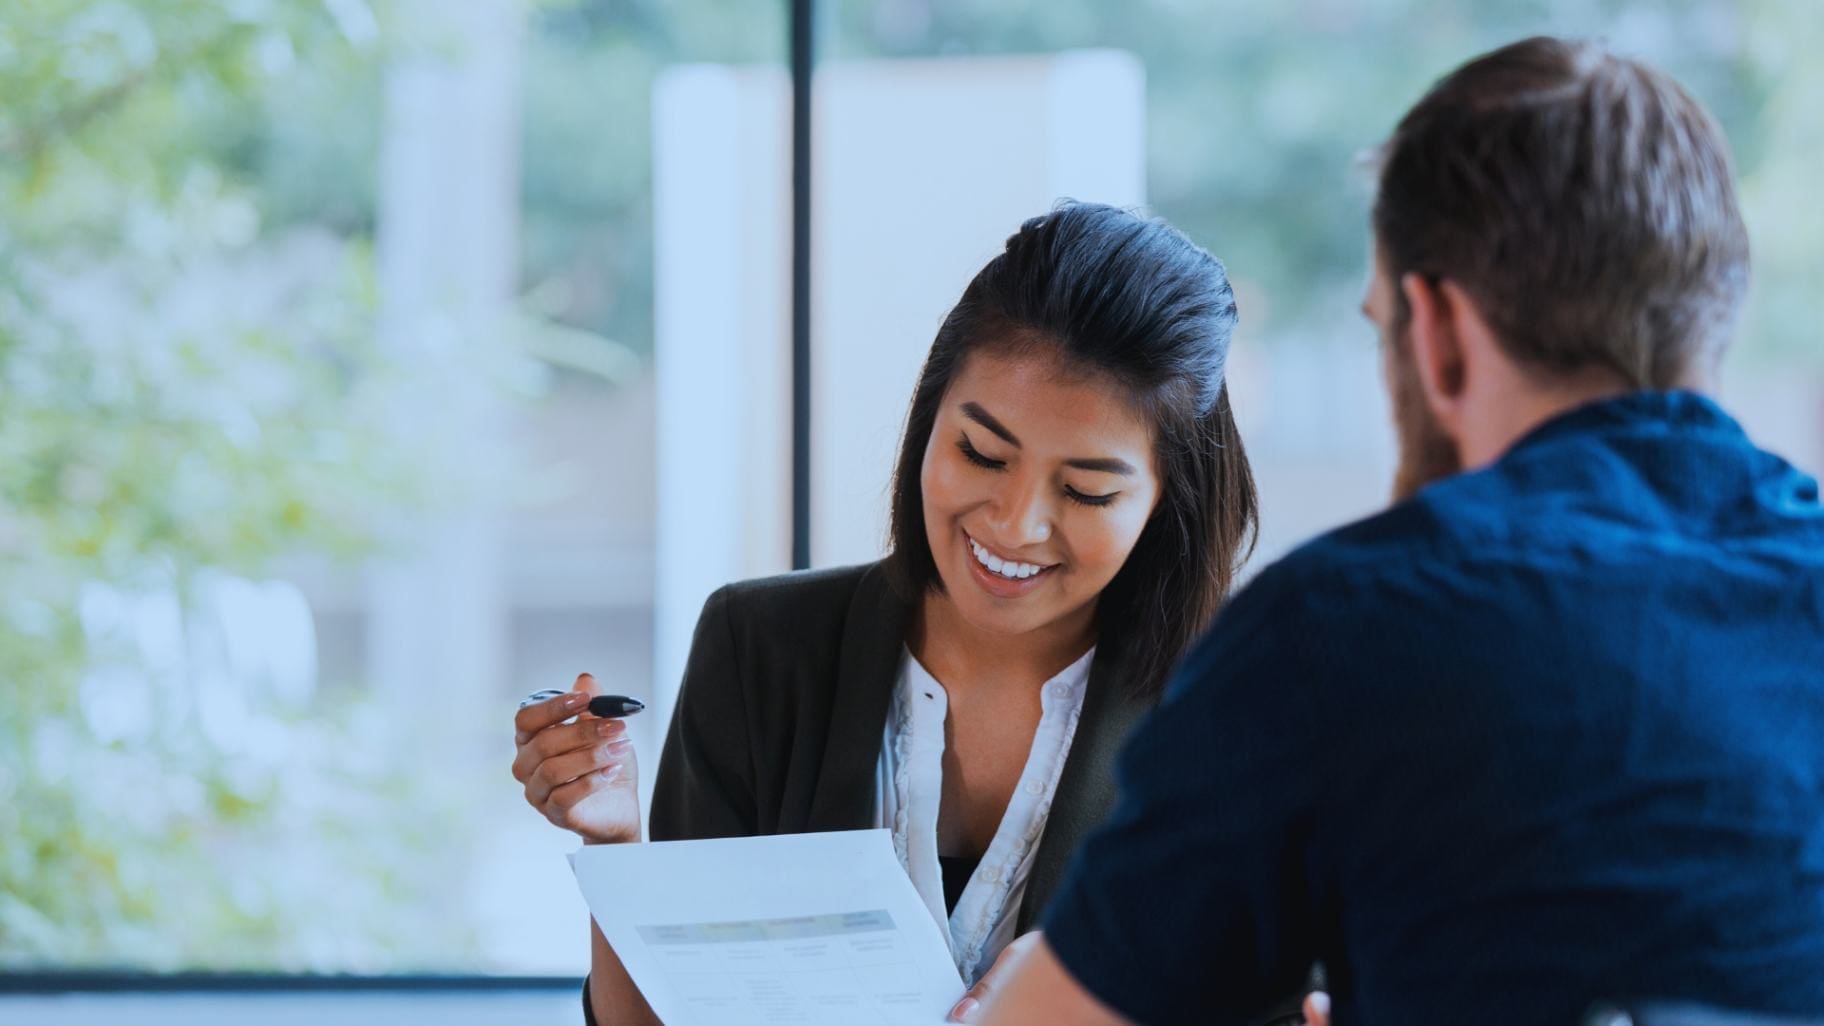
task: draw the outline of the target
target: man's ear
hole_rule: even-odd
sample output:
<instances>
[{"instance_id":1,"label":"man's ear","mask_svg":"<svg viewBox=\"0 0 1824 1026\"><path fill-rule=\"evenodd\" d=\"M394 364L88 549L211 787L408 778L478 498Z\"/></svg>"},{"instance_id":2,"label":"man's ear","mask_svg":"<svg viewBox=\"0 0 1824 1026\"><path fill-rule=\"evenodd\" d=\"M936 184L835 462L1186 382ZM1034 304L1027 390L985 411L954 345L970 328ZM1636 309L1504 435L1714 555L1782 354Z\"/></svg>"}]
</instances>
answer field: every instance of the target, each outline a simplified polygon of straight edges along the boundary
<instances>
[{"instance_id":1,"label":"man's ear","mask_svg":"<svg viewBox=\"0 0 1824 1026\"><path fill-rule=\"evenodd\" d=\"M1412 359L1427 406L1437 420L1448 428L1455 428L1460 404L1468 382L1466 355L1460 331L1459 314L1452 303L1462 295L1448 283L1435 282L1417 273L1407 273L1401 277L1399 285L1409 311L1409 335Z\"/></svg>"}]
</instances>

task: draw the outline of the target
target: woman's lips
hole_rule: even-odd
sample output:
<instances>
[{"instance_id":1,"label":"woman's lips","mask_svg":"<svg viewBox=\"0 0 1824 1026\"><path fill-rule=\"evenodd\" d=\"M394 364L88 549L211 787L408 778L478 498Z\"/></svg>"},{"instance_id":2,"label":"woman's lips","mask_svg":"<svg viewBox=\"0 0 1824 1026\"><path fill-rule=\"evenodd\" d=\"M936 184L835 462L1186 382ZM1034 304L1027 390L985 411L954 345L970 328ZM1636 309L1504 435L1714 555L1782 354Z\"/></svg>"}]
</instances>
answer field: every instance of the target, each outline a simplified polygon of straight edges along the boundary
<instances>
[{"instance_id":1,"label":"woman's lips","mask_svg":"<svg viewBox=\"0 0 1824 1026\"><path fill-rule=\"evenodd\" d=\"M973 539L963 531L963 557L967 563L971 577L981 589L996 598L1013 599L1025 596L1038 588L1058 566L1052 565L1029 577L1018 579L1007 578L990 570L975 557L972 544Z\"/></svg>"}]
</instances>

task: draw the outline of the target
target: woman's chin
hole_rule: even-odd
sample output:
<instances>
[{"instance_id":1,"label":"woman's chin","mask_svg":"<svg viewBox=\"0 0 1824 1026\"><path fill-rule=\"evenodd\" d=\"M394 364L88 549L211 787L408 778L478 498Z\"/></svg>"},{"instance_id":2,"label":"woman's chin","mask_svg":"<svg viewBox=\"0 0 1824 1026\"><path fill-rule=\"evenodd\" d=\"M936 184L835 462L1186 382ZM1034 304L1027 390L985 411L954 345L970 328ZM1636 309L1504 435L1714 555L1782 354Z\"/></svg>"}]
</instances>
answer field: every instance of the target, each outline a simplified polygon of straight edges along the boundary
<instances>
[{"instance_id":1,"label":"woman's chin","mask_svg":"<svg viewBox=\"0 0 1824 1026\"><path fill-rule=\"evenodd\" d=\"M1044 627L1046 620L1010 613L1004 610L978 608L959 609L964 620L981 633L1012 638L1017 638Z\"/></svg>"}]
</instances>

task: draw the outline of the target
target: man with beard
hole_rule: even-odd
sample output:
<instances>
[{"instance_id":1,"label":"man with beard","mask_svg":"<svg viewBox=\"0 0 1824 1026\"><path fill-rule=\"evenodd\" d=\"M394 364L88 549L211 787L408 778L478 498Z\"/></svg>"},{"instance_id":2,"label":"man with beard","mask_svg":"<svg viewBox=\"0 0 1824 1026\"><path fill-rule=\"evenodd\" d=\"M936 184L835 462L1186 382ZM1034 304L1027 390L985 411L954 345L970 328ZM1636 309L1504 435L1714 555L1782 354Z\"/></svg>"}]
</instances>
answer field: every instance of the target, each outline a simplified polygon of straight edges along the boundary
<instances>
[{"instance_id":1,"label":"man with beard","mask_svg":"<svg viewBox=\"0 0 1824 1026\"><path fill-rule=\"evenodd\" d=\"M1323 961L1337 1023L1572 1025L1597 1001L1661 1000L1824 1018L1824 516L1815 482L1754 445L1709 395L1747 285L1748 249L1722 137L1694 100L1664 74L1590 44L1534 38L1478 58L1439 82L1402 121L1381 155L1373 278L1363 310L1380 329L1403 454L1393 509L1320 538L1263 572L1226 609L1123 754L1121 805L1081 851L1024 957L984 985L989 1024L1241 1023Z\"/></svg>"}]
</instances>

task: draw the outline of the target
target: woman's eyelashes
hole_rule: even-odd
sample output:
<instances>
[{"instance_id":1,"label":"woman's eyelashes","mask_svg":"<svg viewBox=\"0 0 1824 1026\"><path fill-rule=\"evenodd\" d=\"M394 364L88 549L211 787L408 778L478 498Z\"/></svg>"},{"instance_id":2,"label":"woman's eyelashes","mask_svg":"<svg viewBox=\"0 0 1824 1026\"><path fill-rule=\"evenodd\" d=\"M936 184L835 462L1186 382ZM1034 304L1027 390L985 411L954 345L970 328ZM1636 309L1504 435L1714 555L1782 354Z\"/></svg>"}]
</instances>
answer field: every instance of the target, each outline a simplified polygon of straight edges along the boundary
<instances>
[{"instance_id":1,"label":"woman's eyelashes","mask_svg":"<svg viewBox=\"0 0 1824 1026\"><path fill-rule=\"evenodd\" d=\"M1109 505L1119 496L1119 492L1096 495L1082 493L1067 485L1064 490L1066 497L1072 501L1085 506L1096 507L1104 507Z\"/></svg>"},{"instance_id":2,"label":"woman's eyelashes","mask_svg":"<svg viewBox=\"0 0 1824 1026\"><path fill-rule=\"evenodd\" d=\"M983 455L975 448L965 433L959 443L959 447L963 454L972 464L987 469L997 470L1005 467L1005 461L993 459Z\"/></svg>"},{"instance_id":3,"label":"woman's eyelashes","mask_svg":"<svg viewBox=\"0 0 1824 1026\"><path fill-rule=\"evenodd\" d=\"M989 470L1000 470L1005 468L1006 461L988 457L976 449L965 433L958 443L959 449L967 460L974 465ZM1119 492L1100 494L1087 494L1067 485L1062 489L1068 500L1087 507L1107 507L1119 496Z\"/></svg>"}]
</instances>

